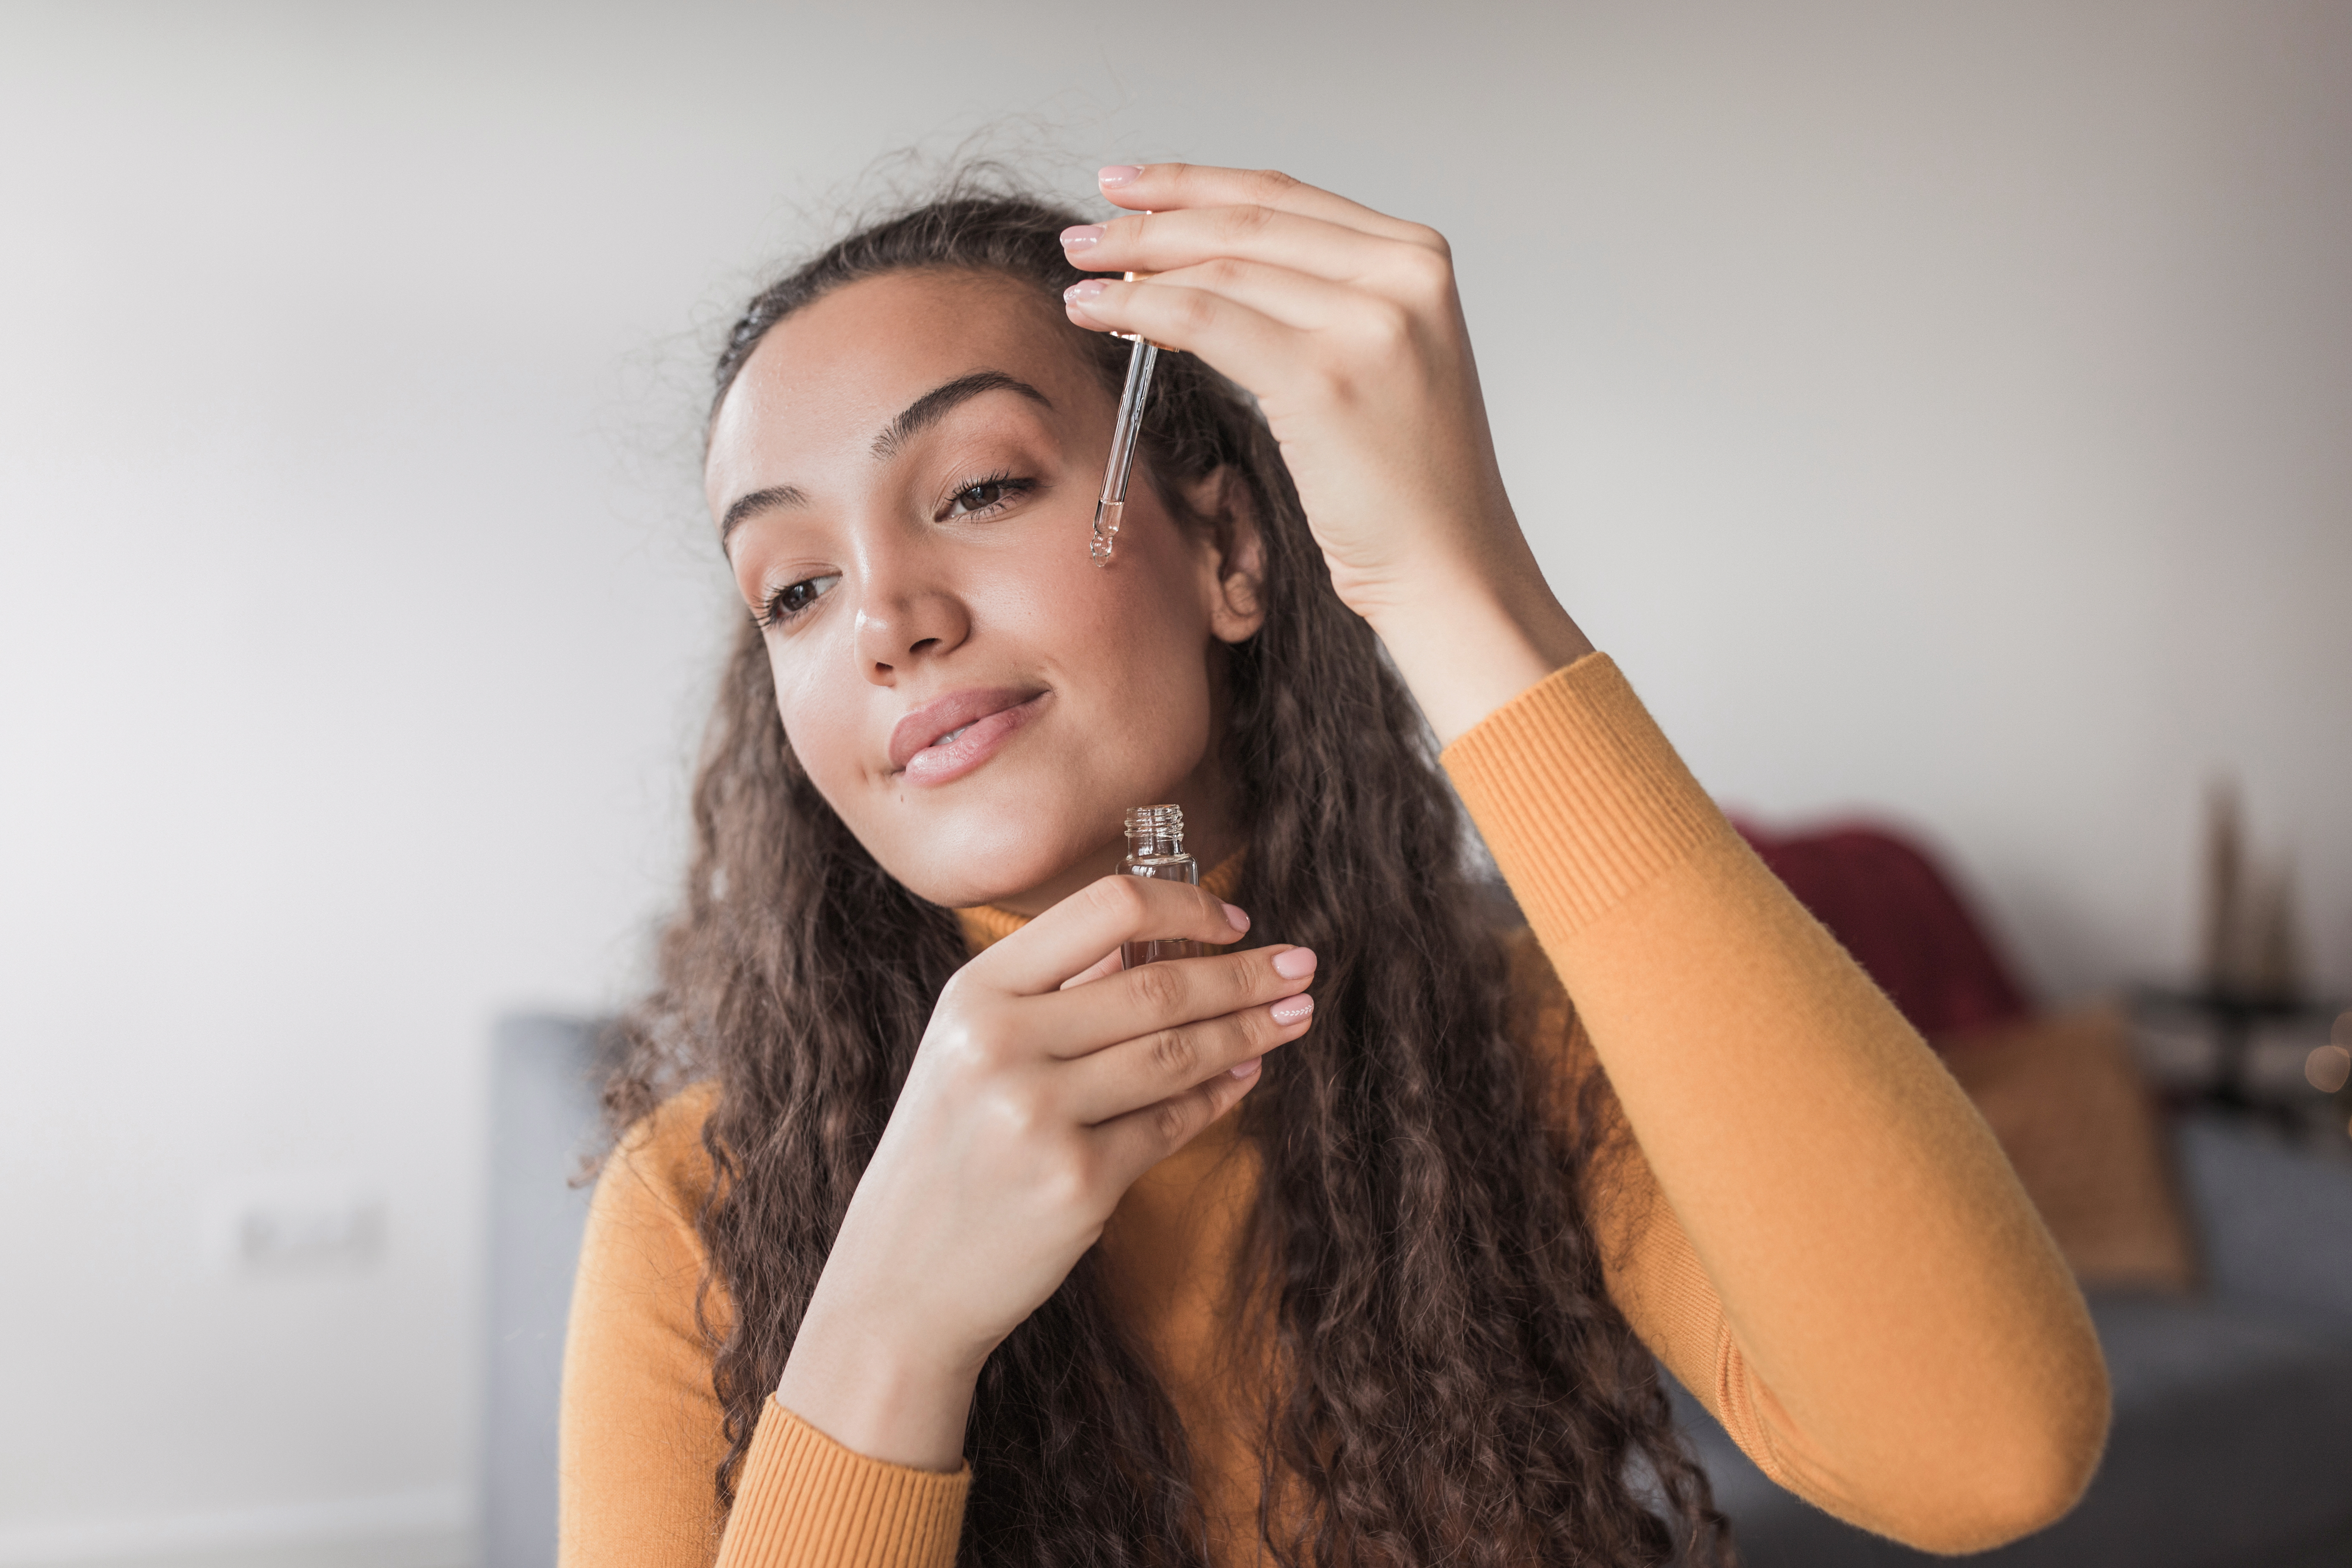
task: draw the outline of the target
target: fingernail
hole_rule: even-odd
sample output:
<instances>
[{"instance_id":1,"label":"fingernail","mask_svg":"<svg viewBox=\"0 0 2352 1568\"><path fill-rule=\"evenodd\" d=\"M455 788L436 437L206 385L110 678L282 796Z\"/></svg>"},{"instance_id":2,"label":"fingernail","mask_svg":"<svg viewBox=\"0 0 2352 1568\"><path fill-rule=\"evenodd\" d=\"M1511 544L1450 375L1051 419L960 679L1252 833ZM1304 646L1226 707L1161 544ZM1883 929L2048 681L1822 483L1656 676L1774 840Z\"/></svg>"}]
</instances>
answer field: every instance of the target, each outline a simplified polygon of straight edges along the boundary
<instances>
[{"instance_id":1,"label":"fingernail","mask_svg":"<svg viewBox=\"0 0 2352 1568\"><path fill-rule=\"evenodd\" d=\"M1253 1058L1236 1066L1230 1069L1231 1076L1236 1079L1246 1079L1257 1073L1260 1068L1260 1058Z\"/></svg>"},{"instance_id":2,"label":"fingernail","mask_svg":"<svg viewBox=\"0 0 2352 1568\"><path fill-rule=\"evenodd\" d=\"M1311 995L1302 994L1276 1004L1270 1009L1270 1016L1277 1024L1287 1026L1299 1022L1313 1014L1314 1005Z\"/></svg>"},{"instance_id":3,"label":"fingernail","mask_svg":"<svg viewBox=\"0 0 2352 1568\"><path fill-rule=\"evenodd\" d=\"M1101 294L1108 285L1106 280L1098 279L1087 279L1070 286L1065 291L1066 301L1083 304L1090 301Z\"/></svg>"},{"instance_id":4,"label":"fingernail","mask_svg":"<svg viewBox=\"0 0 2352 1568\"><path fill-rule=\"evenodd\" d=\"M1060 241L1067 250L1082 250L1093 247L1100 239L1106 231L1103 225L1080 225L1066 228L1060 236Z\"/></svg>"},{"instance_id":5,"label":"fingernail","mask_svg":"<svg viewBox=\"0 0 2352 1568\"><path fill-rule=\"evenodd\" d=\"M1286 978L1302 978L1314 973L1318 963L1317 955L1309 949L1302 947L1288 950L1275 957L1271 963L1276 973Z\"/></svg>"},{"instance_id":6,"label":"fingernail","mask_svg":"<svg viewBox=\"0 0 2352 1568\"><path fill-rule=\"evenodd\" d=\"M1121 165L1108 165L1098 170L1098 182L1103 188L1111 189L1122 187L1131 184L1139 177L1142 171L1141 166Z\"/></svg>"},{"instance_id":7,"label":"fingernail","mask_svg":"<svg viewBox=\"0 0 2352 1568\"><path fill-rule=\"evenodd\" d=\"M1245 933L1249 931L1251 924L1250 917L1238 906L1228 902L1222 905L1229 923L1236 931Z\"/></svg>"}]
</instances>

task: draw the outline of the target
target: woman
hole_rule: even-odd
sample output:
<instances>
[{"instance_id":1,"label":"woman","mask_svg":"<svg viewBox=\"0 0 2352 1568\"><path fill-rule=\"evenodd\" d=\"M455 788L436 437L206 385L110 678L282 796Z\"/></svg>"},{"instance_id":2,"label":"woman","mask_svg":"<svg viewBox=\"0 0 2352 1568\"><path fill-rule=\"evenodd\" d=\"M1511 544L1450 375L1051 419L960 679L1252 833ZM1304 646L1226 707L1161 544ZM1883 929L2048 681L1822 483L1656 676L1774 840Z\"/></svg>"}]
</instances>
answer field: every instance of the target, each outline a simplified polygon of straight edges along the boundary
<instances>
[{"instance_id":1,"label":"woman","mask_svg":"<svg viewBox=\"0 0 2352 1568\"><path fill-rule=\"evenodd\" d=\"M696 793L696 863L611 1105L622 1139L598 1185L567 1348L563 1528L567 1563L1657 1563L1727 1551L1701 1476L1675 1443L1654 1352L1776 1479L1848 1520L1937 1551L1979 1549L2047 1523L2079 1494L2104 1440L2105 1374L2079 1295L1981 1123L1914 1032L1745 848L1544 584L1501 486L1443 239L1281 175L1165 164L1103 170L1110 224L966 188L858 233L756 298L719 363L707 495L746 608ZM1107 570L1086 551L1125 331L1167 345L1123 532ZM1182 805L1203 889L1114 877L1124 807ZM1528 920L1506 931L1463 874L1452 779ZM1208 943L1210 955L1121 972L1121 942L1170 936Z\"/></svg>"}]
</instances>

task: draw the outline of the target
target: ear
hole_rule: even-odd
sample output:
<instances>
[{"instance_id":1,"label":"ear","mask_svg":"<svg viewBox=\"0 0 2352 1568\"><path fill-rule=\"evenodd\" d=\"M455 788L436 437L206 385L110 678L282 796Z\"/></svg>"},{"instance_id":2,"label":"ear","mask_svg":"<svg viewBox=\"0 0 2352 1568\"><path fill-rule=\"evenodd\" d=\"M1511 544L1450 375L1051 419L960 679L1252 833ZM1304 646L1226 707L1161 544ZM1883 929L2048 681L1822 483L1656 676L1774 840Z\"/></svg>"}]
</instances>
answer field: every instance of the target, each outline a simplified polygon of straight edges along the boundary
<instances>
[{"instance_id":1,"label":"ear","mask_svg":"<svg viewBox=\"0 0 2352 1568\"><path fill-rule=\"evenodd\" d=\"M1229 468L1222 467L1184 487L1183 503L1199 523L1194 549L1213 635L1228 645L1245 641L1259 630L1266 617L1263 601L1263 544L1248 486Z\"/></svg>"}]
</instances>

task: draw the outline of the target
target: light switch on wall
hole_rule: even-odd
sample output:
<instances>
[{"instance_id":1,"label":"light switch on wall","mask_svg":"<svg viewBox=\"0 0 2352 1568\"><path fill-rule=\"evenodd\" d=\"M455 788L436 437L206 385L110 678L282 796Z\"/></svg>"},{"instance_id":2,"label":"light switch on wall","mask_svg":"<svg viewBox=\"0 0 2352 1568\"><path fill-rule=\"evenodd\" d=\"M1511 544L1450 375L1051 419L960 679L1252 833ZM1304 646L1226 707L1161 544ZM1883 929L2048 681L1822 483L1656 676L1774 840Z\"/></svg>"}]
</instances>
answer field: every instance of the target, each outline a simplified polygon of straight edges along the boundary
<instances>
[{"instance_id":1,"label":"light switch on wall","mask_svg":"<svg viewBox=\"0 0 2352 1568\"><path fill-rule=\"evenodd\" d=\"M383 1200L373 1188L349 1173L331 1172L278 1172L226 1180L215 1184L205 1195L200 1220L206 1263L217 1273L266 1277L353 1271L372 1264L383 1249L386 1227Z\"/></svg>"}]
</instances>

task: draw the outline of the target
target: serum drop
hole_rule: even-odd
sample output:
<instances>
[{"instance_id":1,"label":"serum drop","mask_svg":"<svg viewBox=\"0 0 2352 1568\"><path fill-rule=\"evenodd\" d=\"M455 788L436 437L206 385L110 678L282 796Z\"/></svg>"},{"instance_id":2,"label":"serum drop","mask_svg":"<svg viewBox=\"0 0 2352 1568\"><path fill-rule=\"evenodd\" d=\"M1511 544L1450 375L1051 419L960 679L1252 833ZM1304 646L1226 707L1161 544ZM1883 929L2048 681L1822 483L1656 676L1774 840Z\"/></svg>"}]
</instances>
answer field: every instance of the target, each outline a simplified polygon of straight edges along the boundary
<instances>
[{"instance_id":1,"label":"serum drop","mask_svg":"<svg viewBox=\"0 0 2352 1568\"><path fill-rule=\"evenodd\" d=\"M1185 848L1182 811L1178 805L1160 805L1129 808L1124 824L1129 850L1120 868L1122 874L1199 884L1198 866ZM1121 948L1122 965L1128 969L1163 960L1199 956L1202 944L1188 939L1127 942Z\"/></svg>"}]
</instances>

